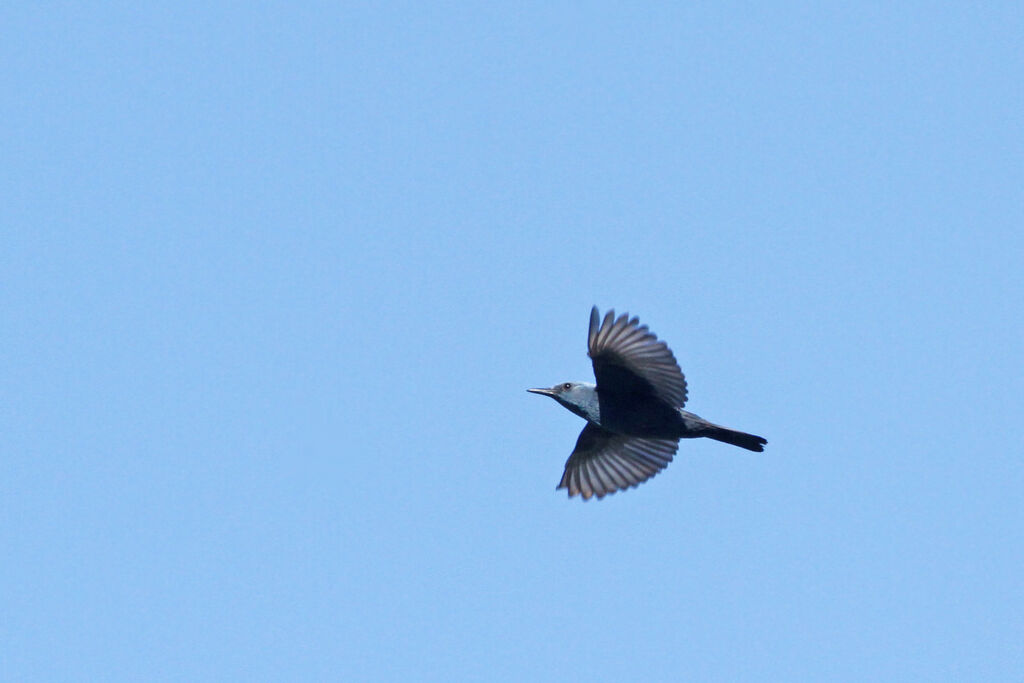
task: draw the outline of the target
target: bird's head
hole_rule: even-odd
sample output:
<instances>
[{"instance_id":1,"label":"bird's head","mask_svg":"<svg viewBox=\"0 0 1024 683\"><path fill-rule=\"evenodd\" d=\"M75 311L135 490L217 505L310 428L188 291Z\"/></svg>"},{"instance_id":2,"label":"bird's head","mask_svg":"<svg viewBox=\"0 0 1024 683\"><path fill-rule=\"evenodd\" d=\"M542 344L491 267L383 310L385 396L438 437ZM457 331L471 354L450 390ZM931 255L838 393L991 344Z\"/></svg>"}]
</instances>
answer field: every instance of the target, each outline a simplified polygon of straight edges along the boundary
<instances>
[{"instance_id":1,"label":"bird's head","mask_svg":"<svg viewBox=\"0 0 1024 683\"><path fill-rule=\"evenodd\" d=\"M598 403L595 384L583 382L564 382L549 388L533 388L526 390L529 392L549 396L574 413L586 419L597 420Z\"/></svg>"}]
</instances>

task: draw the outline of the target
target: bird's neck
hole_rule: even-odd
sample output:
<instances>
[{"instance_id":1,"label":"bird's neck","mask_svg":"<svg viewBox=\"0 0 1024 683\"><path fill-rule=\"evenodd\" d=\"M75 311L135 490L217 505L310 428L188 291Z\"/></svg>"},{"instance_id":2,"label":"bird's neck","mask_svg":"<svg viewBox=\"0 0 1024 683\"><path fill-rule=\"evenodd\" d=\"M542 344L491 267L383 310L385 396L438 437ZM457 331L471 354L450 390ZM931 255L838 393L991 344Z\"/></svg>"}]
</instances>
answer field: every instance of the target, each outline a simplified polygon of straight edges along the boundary
<instances>
[{"instance_id":1,"label":"bird's neck","mask_svg":"<svg viewBox=\"0 0 1024 683\"><path fill-rule=\"evenodd\" d=\"M587 420L596 424L600 424L600 411L599 402L596 393L591 397L586 397L582 400L578 400L575 402L570 402L566 401L562 402L563 406L579 416Z\"/></svg>"}]
</instances>

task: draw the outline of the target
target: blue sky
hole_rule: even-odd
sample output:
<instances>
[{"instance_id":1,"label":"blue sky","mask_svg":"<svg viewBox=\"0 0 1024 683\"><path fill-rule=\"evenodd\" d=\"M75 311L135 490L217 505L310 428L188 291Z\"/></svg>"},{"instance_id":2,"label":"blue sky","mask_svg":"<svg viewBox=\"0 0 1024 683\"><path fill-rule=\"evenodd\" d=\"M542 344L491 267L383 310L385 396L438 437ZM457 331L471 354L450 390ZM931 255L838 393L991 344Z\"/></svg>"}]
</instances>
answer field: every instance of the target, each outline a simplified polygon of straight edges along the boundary
<instances>
[{"instance_id":1,"label":"blue sky","mask_svg":"<svg viewBox=\"0 0 1024 683\"><path fill-rule=\"evenodd\" d=\"M0 678L12 680L1019 680L1024 673L1024 450L1022 446L1024 315L1024 14L1019 3L706 4L632 7L616 3L178 3L10 4L0 11L1 43L0 320L0 501ZM672 347L690 383L689 410L769 439L763 455L704 440L683 442L673 465L640 488L585 504L554 490L582 422L526 388L592 376L585 350L590 305L635 313Z\"/></svg>"}]
</instances>

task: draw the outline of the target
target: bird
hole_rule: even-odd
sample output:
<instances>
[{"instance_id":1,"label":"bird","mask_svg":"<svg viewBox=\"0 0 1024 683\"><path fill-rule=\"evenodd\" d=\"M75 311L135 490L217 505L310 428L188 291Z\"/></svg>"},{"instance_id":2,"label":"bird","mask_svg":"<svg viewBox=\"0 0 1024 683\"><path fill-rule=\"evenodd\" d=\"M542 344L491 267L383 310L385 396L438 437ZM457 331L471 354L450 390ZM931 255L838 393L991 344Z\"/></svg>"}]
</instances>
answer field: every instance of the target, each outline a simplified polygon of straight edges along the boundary
<instances>
[{"instance_id":1,"label":"bird","mask_svg":"<svg viewBox=\"0 0 1024 683\"><path fill-rule=\"evenodd\" d=\"M626 313L616 317L613 309L602 318L595 305L590 314L587 355L591 358L596 382L563 382L548 388L530 388L528 392L548 396L587 421L565 466L562 478L555 490L567 489L569 498L578 495L587 500L635 487L656 475L672 461L680 439L705 437L760 453L768 442L765 438L717 425L683 409L687 399L687 382L670 348L636 318Z\"/></svg>"}]
</instances>

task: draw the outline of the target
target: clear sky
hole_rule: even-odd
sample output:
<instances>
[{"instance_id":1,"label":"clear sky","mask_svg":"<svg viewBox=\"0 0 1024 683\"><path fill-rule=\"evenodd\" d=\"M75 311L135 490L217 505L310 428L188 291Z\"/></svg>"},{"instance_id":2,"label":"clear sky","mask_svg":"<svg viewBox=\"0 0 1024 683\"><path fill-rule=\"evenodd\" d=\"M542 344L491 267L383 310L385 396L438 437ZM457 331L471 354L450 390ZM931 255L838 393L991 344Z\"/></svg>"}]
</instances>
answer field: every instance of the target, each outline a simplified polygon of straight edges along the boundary
<instances>
[{"instance_id":1,"label":"clear sky","mask_svg":"<svg viewBox=\"0 0 1024 683\"><path fill-rule=\"evenodd\" d=\"M609 680L1020 680L1024 673L1024 16L1021 3L427 3L7 3L0 11L0 232L0 678L7 680L168 680L536 681ZM635 313L672 347L690 383L690 411L769 439L763 455L706 440L684 441L670 468L637 489L584 503L554 489L583 422L527 388L593 377L585 350L590 305Z\"/></svg>"}]
</instances>

